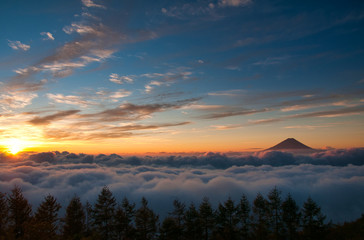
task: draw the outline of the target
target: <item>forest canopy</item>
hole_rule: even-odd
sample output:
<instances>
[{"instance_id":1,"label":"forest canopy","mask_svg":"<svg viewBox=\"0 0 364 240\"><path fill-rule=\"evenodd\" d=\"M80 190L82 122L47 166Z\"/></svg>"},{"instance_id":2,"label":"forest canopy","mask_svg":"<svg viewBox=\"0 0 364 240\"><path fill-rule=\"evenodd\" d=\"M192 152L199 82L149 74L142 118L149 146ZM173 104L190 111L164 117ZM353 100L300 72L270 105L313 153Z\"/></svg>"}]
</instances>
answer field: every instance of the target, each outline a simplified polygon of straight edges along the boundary
<instances>
[{"instance_id":1,"label":"forest canopy","mask_svg":"<svg viewBox=\"0 0 364 240\"><path fill-rule=\"evenodd\" d=\"M253 202L249 202L246 195L242 195L240 200L236 202L229 198L214 208L207 197L203 197L198 206L192 202L187 204L176 199L172 202L173 210L163 219L150 207L147 199L143 197L138 205L129 201L127 197L116 199L110 189L106 185L102 188L95 203L82 202L76 194L65 207L65 216L59 216L59 211L62 207L54 196L48 194L34 211L19 186L15 186L9 193L0 193L0 239L73 239L100 239L104 240L113 239L134 239L139 240L158 239L162 240L175 239L185 240L210 239L312 239L360 239L363 234L364 215L359 219L353 222L336 225L327 219L320 206L310 197L300 207L289 193L285 197L276 186L265 196L258 192Z\"/></svg>"}]
</instances>

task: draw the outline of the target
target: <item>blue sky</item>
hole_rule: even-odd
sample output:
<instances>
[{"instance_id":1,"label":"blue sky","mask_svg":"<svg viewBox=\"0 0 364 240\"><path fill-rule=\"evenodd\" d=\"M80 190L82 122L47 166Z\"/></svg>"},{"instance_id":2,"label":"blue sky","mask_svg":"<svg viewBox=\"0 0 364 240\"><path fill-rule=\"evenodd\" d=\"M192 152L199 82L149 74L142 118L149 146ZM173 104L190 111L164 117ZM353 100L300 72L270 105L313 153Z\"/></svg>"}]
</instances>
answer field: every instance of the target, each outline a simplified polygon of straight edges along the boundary
<instances>
[{"instance_id":1,"label":"blue sky","mask_svg":"<svg viewBox=\"0 0 364 240\"><path fill-rule=\"evenodd\" d=\"M364 4L359 1L265 1L243 0L169 1L99 1L95 0L65 1L8 1L0 2L1 35L0 40L0 142L5 148L9 139L20 139L25 147L35 150L70 150L81 152L204 151L234 151L268 147L287 137L294 137L316 148L330 146L339 148L363 146L364 118Z\"/></svg>"}]
</instances>

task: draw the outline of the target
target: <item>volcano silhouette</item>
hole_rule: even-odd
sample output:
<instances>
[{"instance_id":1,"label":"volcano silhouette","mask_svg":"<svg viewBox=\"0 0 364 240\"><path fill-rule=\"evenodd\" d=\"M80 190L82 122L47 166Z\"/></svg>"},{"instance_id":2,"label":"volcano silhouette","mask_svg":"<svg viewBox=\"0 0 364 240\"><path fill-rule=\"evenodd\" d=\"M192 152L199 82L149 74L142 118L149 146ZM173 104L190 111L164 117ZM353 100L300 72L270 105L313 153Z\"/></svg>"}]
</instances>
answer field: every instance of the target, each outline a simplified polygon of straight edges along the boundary
<instances>
[{"instance_id":1,"label":"volcano silhouette","mask_svg":"<svg viewBox=\"0 0 364 240\"><path fill-rule=\"evenodd\" d=\"M311 150L313 149L305 145L293 138L287 138L287 139L272 147L266 150Z\"/></svg>"}]
</instances>

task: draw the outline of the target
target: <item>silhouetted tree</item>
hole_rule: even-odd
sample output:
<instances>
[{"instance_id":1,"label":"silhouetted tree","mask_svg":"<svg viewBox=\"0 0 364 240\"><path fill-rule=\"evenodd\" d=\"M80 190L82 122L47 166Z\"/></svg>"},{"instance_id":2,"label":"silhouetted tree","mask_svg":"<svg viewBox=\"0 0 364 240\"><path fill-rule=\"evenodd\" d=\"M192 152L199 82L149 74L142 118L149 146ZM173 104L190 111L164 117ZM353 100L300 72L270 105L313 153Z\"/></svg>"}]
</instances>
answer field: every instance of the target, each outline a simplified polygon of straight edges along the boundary
<instances>
[{"instance_id":1,"label":"silhouetted tree","mask_svg":"<svg viewBox=\"0 0 364 240\"><path fill-rule=\"evenodd\" d=\"M30 223L32 210L30 204L29 204L27 199L23 196L21 188L17 186L16 186L11 190L11 194L8 196L9 210L9 218L10 228L12 231L16 239L22 238L24 236L25 230L26 225Z\"/></svg>"},{"instance_id":2,"label":"silhouetted tree","mask_svg":"<svg viewBox=\"0 0 364 240\"><path fill-rule=\"evenodd\" d=\"M65 216L63 220L64 223L63 228L63 239L72 240L80 240L82 237L85 231L86 226L85 225L85 214L84 209L79 197L75 196L70 200L68 207L67 205L67 207Z\"/></svg>"},{"instance_id":3,"label":"silhouetted tree","mask_svg":"<svg viewBox=\"0 0 364 240\"><path fill-rule=\"evenodd\" d=\"M95 204L93 210L93 224L95 227L97 232L100 236L100 239L106 240L113 239L115 234L114 228L114 224L115 212L116 201L112 193L106 185L101 191Z\"/></svg>"},{"instance_id":4,"label":"silhouetted tree","mask_svg":"<svg viewBox=\"0 0 364 240\"><path fill-rule=\"evenodd\" d=\"M49 194L44 199L37 209L34 216L31 226L31 229L28 234L31 238L41 240L55 239L57 235L58 223L59 219L58 216L58 212L61 206L53 196Z\"/></svg>"},{"instance_id":5,"label":"silhouetted tree","mask_svg":"<svg viewBox=\"0 0 364 240\"><path fill-rule=\"evenodd\" d=\"M175 218L171 217L166 217L163 221L160 230L160 235L159 239L162 240L172 240L181 239L178 224Z\"/></svg>"},{"instance_id":6,"label":"silhouetted tree","mask_svg":"<svg viewBox=\"0 0 364 240\"><path fill-rule=\"evenodd\" d=\"M282 220L285 231L285 238L291 240L297 239L297 232L300 225L300 217L301 215L299 211L299 208L295 201L289 193L285 200L282 204Z\"/></svg>"},{"instance_id":7,"label":"silhouetted tree","mask_svg":"<svg viewBox=\"0 0 364 240\"><path fill-rule=\"evenodd\" d=\"M91 235L92 233L92 225L93 211L92 204L91 206L90 202L86 201L85 208L85 212L86 216L85 221L85 228L86 226L85 235L86 237Z\"/></svg>"},{"instance_id":8,"label":"silhouetted tree","mask_svg":"<svg viewBox=\"0 0 364 240\"><path fill-rule=\"evenodd\" d=\"M239 221L238 212L238 207L236 207L234 203L230 197L224 203L224 204L219 203L218 208L216 214L217 234L216 238L219 239L230 239L232 240L237 239L238 235L238 229L237 225Z\"/></svg>"},{"instance_id":9,"label":"silhouetted tree","mask_svg":"<svg viewBox=\"0 0 364 240\"><path fill-rule=\"evenodd\" d=\"M8 218L8 206L6 196L5 194L0 192L0 240L6 239L6 234Z\"/></svg>"},{"instance_id":10,"label":"silhouetted tree","mask_svg":"<svg viewBox=\"0 0 364 240\"><path fill-rule=\"evenodd\" d=\"M249 237L249 232L251 225L250 217L250 213L251 209L250 204L245 194L241 198L239 203L237 207L238 208L238 212L237 212L240 224L240 233L241 239L248 239Z\"/></svg>"},{"instance_id":11,"label":"silhouetted tree","mask_svg":"<svg viewBox=\"0 0 364 240\"><path fill-rule=\"evenodd\" d=\"M303 234L305 239L309 240L318 239L322 239L325 229L324 221L326 217L322 214L321 209L317 204L317 203L313 201L311 197L309 197L306 201L303 206L302 212Z\"/></svg>"},{"instance_id":12,"label":"silhouetted tree","mask_svg":"<svg viewBox=\"0 0 364 240\"><path fill-rule=\"evenodd\" d=\"M326 235L325 239L330 240L363 240L364 232L364 214L362 214L361 218L351 222L345 222L344 224L331 226L331 227Z\"/></svg>"},{"instance_id":13,"label":"silhouetted tree","mask_svg":"<svg viewBox=\"0 0 364 240\"><path fill-rule=\"evenodd\" d=\"M193 203L192 202L187 210L186 210L184 218L185 222L185 226L186 230L185 235L186 239L191 240L198 240L202 239L202 229L199 213Z\"/></svg>"},{"instance_id":14,"label":"silhouetted tree","mask_svg":"<svg viewBox=\"0 0 364 240\"><path fill-rule=\"evenodd\" d=\"M173 202L174 209L173 210L170 214L173 218L175 220L176 226L175 230L176 232L176 240L183 239L184 231L184 220L185 208L185 204L176 199Z\"/></svg>"},{"instance_id":15,"label":"silhouetted tree","mask_svg":"<svg viewBox=\"0 0 364 240\"><path fill-rule=\"evenodd\" d=\"M201 228L202 228L203 239L208 240L211 234L211 232L215 225L215 220L214 222L215 217L214 213L208 198L206 197L204 197L202 202L199 207L199 212Z\"/></svg>"},{"instance_id":16,"label":"silhouetted tree","mask_svg":"<svg viewBox=\"0 0 364 240\"><path fill-rule=\"evenodd\" d=\"M254 224L253 223L254 232L253 230L254 235L254 239L264 240L268 238L269 232L269 226L270 226L268 210L268 203L266 199L259 193L258 193L253 203Z\"/></svg>"},{"instance_id":17,"label":"silhouetted tree","mask_svg":"<svg viewBox=\"0 0 364 240\"><path fill-rule=\"evenodd\" d=\"M281 196L281 191L278 190L275 186L268 194L268 202L269 214L271 219L270 221L272 224L273 234L273 238L277 240L282 238L282 223Z\"/></svg>"},{"instance_id":18,"label":"silhouetted tree","mask_svg":"<svg viewBox=\"0 0 364 240\"><path fill-rule=\"evenodd\" d=\"M143 197L141 202L142 206L136 211L135 218L136 231L137 235L137 239L144 240L146 240L153 239L157 231L158 216L148 207L148 201Z\"/></svg>"},{"instance_id":19,"label":"silhouetted tree","mask_svg":"<svg viewBox=\"0 0 364 240\"><path fill-rule=\"evenodd\" d=\"M130 204L126 196L123 200L121 205L117 207L115 218L115 224L116 230L118 237L118 239L122 239L126 240L128 239L132 239L135 231L135 229L133 225L133 220L135 213L135 204Z\"/></svg>"}]
</instances>

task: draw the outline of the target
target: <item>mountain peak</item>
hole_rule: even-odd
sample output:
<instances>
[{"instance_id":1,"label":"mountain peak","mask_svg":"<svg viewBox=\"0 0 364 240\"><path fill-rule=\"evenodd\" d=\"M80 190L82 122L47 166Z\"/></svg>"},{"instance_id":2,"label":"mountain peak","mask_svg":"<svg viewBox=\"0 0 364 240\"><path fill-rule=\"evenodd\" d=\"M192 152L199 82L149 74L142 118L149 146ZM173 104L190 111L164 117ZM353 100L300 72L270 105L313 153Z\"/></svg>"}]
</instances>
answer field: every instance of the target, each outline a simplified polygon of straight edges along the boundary
<instances>
[{"instance_id":1,"label":"mountain peak","mask_svg":"<svg viewBox=\"0 0 364 240\"><path fill-rule=\"evenodd\" d=\"M266 150L310 150L313 149L305 145L293 138L287 138L287 139L272 147Z\"/></svg>"}]
</instances>

